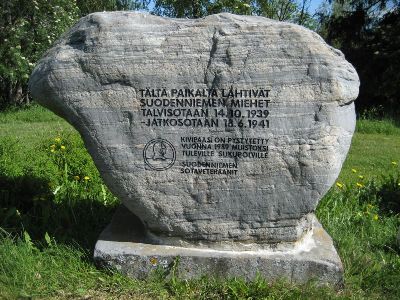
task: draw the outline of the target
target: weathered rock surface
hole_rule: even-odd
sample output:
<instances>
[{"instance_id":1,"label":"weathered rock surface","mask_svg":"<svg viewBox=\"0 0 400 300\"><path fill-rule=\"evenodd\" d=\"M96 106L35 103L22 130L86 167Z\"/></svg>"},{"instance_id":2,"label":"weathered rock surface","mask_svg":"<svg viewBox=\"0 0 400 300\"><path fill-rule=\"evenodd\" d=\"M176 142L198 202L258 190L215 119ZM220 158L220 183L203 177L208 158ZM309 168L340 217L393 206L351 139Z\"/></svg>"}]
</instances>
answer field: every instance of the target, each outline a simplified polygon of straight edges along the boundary
<instances>
[{"instance_id":1,"label":"weathered rock surface","mask_svg":"<svg viewBox=\"0 0 400 300\"><path fill-rule=\"evenodd\" d=\"M265 243L281 243L297 241L311 230L314 211L319 201L336 179L349 148L355 124L354 101L358 94L359 81L356 71L345 59L341 52L330 47L315 33L299 26L258 17L219 14L196 20L169 19L133 12L94 13L82 19L48 52L35 69L30 80L30 90L37 101L62 116L78 129L106 184L143 223L147 234L146 239L154 243L176 245L200 244L232 242L252 243L262 248ZM165 90L165 94L147 93L146 88ZM201 101L213 98L217 103L207 105ZM186 89L192 89L197 95L183 95ZM184 104L171 99L189 99ZM245 90L258 91L249 96ZM205 139L193 141L193 137Z\"/></svg>"}]
</instances>

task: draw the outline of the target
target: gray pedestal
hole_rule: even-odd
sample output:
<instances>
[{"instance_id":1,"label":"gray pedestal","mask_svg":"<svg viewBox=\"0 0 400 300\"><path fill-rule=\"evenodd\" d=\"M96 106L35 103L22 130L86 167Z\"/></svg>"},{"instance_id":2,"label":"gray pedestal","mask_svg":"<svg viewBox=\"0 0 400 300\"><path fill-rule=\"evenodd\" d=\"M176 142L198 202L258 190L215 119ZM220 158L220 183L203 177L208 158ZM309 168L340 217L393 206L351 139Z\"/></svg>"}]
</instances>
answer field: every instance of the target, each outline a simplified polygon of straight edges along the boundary
<instances>
[{"instance_id":1,"label":"gray pedestal","mask_svg":"<svg viewBox=\"0 0 400 300\"><path fill-rule=\"evenodd\" d=\"M172 267L175 261L176 274L181 278L195 278L204 275L226 278L233 277L239 277L249 280L254 279L258 273L269 280L284 278L290 282L299 283L304 283L310 280L314 280L322 284L341 285L343 272L342 264L330 237L314 217L313 228L300 241L289 247L281 247L258 249L256 244L247 245L243 244L232 248L248 248L253 249L248 251L237 251L217 250L212 248L199 246L184 247L144 243L146 240L143 227L138 219L122 205L117 211L111 223L101 234L95 246L94 257L98 265L116 268L126 275L136 278L143 278L153 270L159 267L167 269ZM219 244L216 249L222 249Z\"/></svg>"}]
</instances>

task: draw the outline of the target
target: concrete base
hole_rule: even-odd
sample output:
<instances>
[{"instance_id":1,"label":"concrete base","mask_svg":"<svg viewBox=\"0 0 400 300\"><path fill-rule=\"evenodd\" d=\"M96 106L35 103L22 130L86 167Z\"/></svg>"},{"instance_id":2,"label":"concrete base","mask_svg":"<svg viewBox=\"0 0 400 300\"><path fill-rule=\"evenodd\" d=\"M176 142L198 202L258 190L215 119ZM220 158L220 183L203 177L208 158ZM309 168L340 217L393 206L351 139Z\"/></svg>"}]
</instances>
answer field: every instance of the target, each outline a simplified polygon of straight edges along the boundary
<instances>
[{"instance_id":1,"label":"concrete base","mask_svg":"<svg viewBox=\"0 0 400 300\"><path fill-rule=\"evenodd\" d=\"M200 277L204 275L222 278L239 277L249 280L254 279L258 273L270 281L282 278L294 283L304 283L310 280L314 280L321 284L329 284L338 286L342 284L343 267L339 257L333 245L332 240L315 217L313 221L313 228L299 241L286 250L281 247L276 247L268 249L264 247L257 250L241 251L216 250L212 248L196 247L185 247L151 244L147 242L142 224L135 216L122 206L117 211L111 223L101 234L96 244L94 252L94 259L101 266L116 268L126 275L136 278L144 278L153 270L160 267L169 271L175 264L175 273L178 277L187 279ZM250 248L255 248L253 243Z\"/></svg>"}]
</instances>

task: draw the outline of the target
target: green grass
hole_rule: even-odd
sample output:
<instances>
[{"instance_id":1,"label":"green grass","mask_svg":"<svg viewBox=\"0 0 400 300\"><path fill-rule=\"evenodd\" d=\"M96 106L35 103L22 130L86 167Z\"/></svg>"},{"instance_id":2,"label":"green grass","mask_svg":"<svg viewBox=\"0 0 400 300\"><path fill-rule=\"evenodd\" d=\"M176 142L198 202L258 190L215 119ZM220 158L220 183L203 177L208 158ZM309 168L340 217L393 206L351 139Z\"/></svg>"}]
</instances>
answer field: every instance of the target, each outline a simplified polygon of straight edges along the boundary
<instances>
[{"instance_id":1,"label":"green grass","mask_svg":"<svg viewBox=\"0 0 400 300\"><path fill-rule=\"evenodd\" d=\"M341 257L345 272L345 287L339 291L329 288L316 287L312 284L297 286L284 282L269 283L260 278L247 283L240 279L218 280L209 278L187 281L180 280L160 270L151 275L145 280L132 280L113 271L97 269L91 259L94 244L100 232L108 223L119 201L105 187L77 132L63 120L41 107L34 106L30 109L0 113L0 298L10 299L23 298L42 298L65 299L85 298L106 299L114 298L125 299L337 299L400 299L400 251L395 238L399 227L400 199L399 173L400 157L400 131L395 122L362 120L357 122L357 129L350 151L338 180L342 187L334 186L319 204L317 214L322 223L332 237Z\"/></svg>"},{"instance_id":2,"label":"green grass","mask_svg":"<svg viewBox=\"0 0 400 300\"><path fill-rule=\"evenodd\" d=\"M400 135L400 129L399 124L395 120L387 119L378 120L376 119L371 120L365 119L362 119L358 120L356 125L356 129L358 133L373 134L396 135Z\"/></svg>"},{"instance_id":3,"label":"green grass","mask_svg":"<svg viewBox=\"0 0 400 300\"><path fill-rule=\"evenodd\" d=\"M52 113L48 110L38 105L32 105L32 106L20 109L14 108L10 109L6 111L0 112L0 124L9 124L38 123L55 122L60 123L62 127L66 127L66 123L60 118L56 115Z\"/></svg>"},{"instance_id":4,"label":"green grass","mask_svg":"<svg viewBox=\"0 0 400 300\"><path fill-rule=\"evenodd\" d=\"M77 247L55 244L55 242L51 242L44 247L38 248L26 241L3 237L0 246L0 255L2 259L0 262L0 296L7 298L22 297L77 296L81 296L89 293L94 294L99 293L99 286L98 282L107 284L100 285L106 293L107 287L113 291L113 285L117 286L121 289L131 284L130 281L117 274L108 274L97 270L90 261L86 260L88 255Z\"/></svg>"},{"instance_id":5,"label":"green grass","mask_svg":"<svg viewBox=\"0 0 400 300\"><path fill-rule=\"evenodd\" d=\"M351 147L348 154L339 177L339 181L350 182L357 180L359 175L364 176L364 180L368 180L382 175L397 167L391 163L394 162L400 165L400 135L388 135L372 133L370 134L356 132L353 138ZM355 169L356 173L353 172Z\"/></svg>"}]
</instances>

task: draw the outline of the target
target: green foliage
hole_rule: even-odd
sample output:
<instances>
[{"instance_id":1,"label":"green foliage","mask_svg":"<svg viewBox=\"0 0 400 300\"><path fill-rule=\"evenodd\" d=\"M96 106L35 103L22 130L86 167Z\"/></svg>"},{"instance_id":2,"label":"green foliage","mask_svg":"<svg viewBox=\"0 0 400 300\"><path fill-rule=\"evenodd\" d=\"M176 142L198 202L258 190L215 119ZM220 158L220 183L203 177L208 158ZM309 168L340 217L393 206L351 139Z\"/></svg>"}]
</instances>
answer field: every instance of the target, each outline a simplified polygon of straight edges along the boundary
<instances>
[{"instance_id":1,"label":"green foliage","mask_svg":"<svg viewBox=\"0 0 400 300\"><path fill-rule=\"evenodd\" d=\"M226 0L219 0L215 1L205 0L195 0L197 1L187 0L180 1L172 0L156 0L155 3L154 13L160 15L172 17L185 18L198 18L203 17L210 14L224 12L228 12L240 14L251 14L250 1Z\"/></svg>"},{"instance_id":2,"label":"green foliage","mask_svg":"<svg viewBox=\"0 0 400 300\"><path fill-rule=\"evenodd\" d=\"M79 14L75 1L65 0L56 0L52 1L38 0L29 1L23 0L5 0L0 3L0 39L1 43L0 50L0 56L2 59L0 62L0 109L10 103L20 103L28 102L27 89L27 81L32 70L36 62L55 40L69 27L74 23Z\"/></svg>"},{"instance_id":3,"label":"green foliage","mask_svg":"<svg viewBox=\"0 0 400 300\"><path fill-rule=\"evenodd\" d=\"M368 297L377 298L382 295L389 299L398 299L400 295L398 287L400 280L400 266L399 247L396 241L396 237L400 224L399 207L392 202L393 197L398 197L400 192L399 169L396 164L389 174L380 179L376 178L364 182L357 176L357 172L352 173L358 183L340 183L329 192L321 202L317 210L318 217L335 242L344 266L345 274L345 283L348 289L362 290Z\"/></svg>"},{"instance_id":4,"label":"green foliage","mask_svg":"<svg viewBox=\"0 0 400 300\"><path fill-rule=\"evenodd\" d=\"M73 0L54 0L50 1L44 0L4 0L0 2L0 58L0 110L12 105L18 105L29 104L29 99L27 87L27 81L35 65L44 53L62 34L76 22L78 18L92 12L108 10L112 10L135 9L144 8L148 5L149 1L112 0L91 0L87 1Z\"/></svg>"},{"instance_id":5,"label":"green foliage","mask_svg":"<svg viewBox=\"0 0 400 300\"><path fill-rule=\"evenodd\" d=\"M360 77L360 94L356 102L358 111L375 106L383 106L386 112L395 118L399 113L399 102L398 98L400 82L400 76L398 70L400 66L400 14L400 2L383 0L337 0L332 2L332 6L319 12L320 32L329 44L342 50L348 59L355 67Z\"/></svg>"},{"instance_id":6,"label":"green foliage","mask_svg":"<svg viewBox=\"0 0 400 300\"><path fill-rule=\"evenodd\" d=\"M298 9L298 4L296 1L288 0L270 0L266 1L264 0L255 1L256 14L265 16L269 18L276 19L281 21L285 21L293 19L293 18L296 13Z\"/></svg>"},{"instance_id":7,"label":"green foliage","mask_svg":"<svg viewBox=\"0 0 400 300\"><path fill-rule=\"evenodd\" d=\"M183 18L198 18L217 13L226 12L243 15L258 15L282 21L289 21L310 27L315 27L314 22L308 11L310 0L304 0L300 3L295 0L247 0L243 1L239 0L199 0L195 1L189 0L178 1L174 0L155 0L155 6L154 13L160 15Z\"/></svg>"},{"instance_id":8,"label":"green foliage","mask_svg":"<svg viewBox=\"0 0 400 300\"><path fill-rule=\"evenodd\" d=\"M399 106L400 102L398 97L400 90L400 75L398 71L400 67L400 7L387 13L378 21L376 26L369 31L366 39L362 46L364 52L364 56L355 61L360 71L360 77L362 83L360 93L360 99L369 99L368 103L362 104L375 105L379 104L384 106L387 112L391 112L391 114L399 116L400 111ZM363 63L367 60L368 64ZM365 59L362 63L361 59Z\"/></svg>"},{"instance_id":9,"label":"green foliage","mask_svg":"<svg viewBox=\"0 0 400 300\"><path fill-rule=\"evenodd\" d=\"M76 0L76 3L80 11L80 15L83 16L93 12L127 10L146 9L151 1L149 0Z\"/></svg>"}]
</instances>

